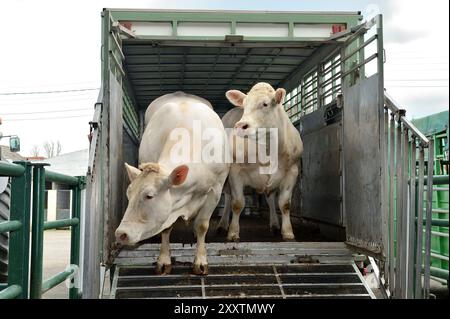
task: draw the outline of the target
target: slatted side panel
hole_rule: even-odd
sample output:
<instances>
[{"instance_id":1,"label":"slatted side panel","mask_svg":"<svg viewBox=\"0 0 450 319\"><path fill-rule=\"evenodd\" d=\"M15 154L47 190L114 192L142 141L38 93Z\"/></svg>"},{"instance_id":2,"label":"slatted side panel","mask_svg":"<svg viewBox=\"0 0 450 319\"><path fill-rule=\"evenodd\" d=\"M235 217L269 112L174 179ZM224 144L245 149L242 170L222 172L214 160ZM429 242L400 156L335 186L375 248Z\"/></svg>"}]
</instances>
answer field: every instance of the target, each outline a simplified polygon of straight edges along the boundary
<instances>
[{"instance_id":1,"label":"slatted side panel","mask_svg":"<svg viewBox=\"0 0 450 319\"><path fill-rule=\"evenodd\" d=\"M329 104L336 100L337 96L341 93L341 59L339 53L333 53L312 69L303 77L298 85L291 91L287 93L284 104L285 109L292 122L294 123L304 116L313 112L320 108Z\"/></svg>"}]
</instances>

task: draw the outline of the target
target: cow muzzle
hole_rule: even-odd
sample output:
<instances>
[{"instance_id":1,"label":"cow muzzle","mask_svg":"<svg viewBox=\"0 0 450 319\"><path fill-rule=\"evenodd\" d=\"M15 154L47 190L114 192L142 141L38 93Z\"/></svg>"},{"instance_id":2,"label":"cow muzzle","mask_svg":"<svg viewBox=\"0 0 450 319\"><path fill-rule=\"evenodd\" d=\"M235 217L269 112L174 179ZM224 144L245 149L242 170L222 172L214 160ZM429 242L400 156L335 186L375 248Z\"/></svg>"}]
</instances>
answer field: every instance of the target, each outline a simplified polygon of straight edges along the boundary
<instances>
[{"instance_id":1,"label":"cow muzzle","mask_svg":"<svg viewBox=\"0 0 450 319\"><path fill-rule=\"evenodd\" d=\"M128 234L124 231L118 229L115 233L116 238L116 242L121 245L125 245L129 244L130 240L130 238Z\"/></svg>"},{"instance_id":2,"label":"cow muzzle","mask_svg":"<svg viewBox=\"0 0 450 319\"><path fill-rule=\"evenodd\" d=\"M235 130L237 135L241 137L246 137L252 134L254 130L250 127L249 123L244 121L239 121L241 122L237 122L234 127Z\"/></svg>"}]
</instances>

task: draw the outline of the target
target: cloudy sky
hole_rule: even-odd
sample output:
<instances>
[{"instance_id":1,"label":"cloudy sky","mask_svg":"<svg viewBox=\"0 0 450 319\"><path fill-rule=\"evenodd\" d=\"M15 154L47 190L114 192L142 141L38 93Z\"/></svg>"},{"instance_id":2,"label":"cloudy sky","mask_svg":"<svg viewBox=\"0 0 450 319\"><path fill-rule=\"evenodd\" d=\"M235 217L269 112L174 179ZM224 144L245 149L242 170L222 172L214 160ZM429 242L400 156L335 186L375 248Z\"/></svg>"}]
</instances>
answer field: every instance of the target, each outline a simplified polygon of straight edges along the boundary
<instances>
[{"instance_id":1,"label":"cloudy sky","mask_svg":"<svg viewBox=\"0 0 450 319\"><path fill-rule=\"evenodd\" d=\"M3 120L0 130L4 135L15 134L20 136L22 144L22 155L30 155L33 145L40 145L47 140L61 140L64 153L88 148L89 123L100 85L100 13L103 7L127 8L180 9L300 10L310 11L361 11L366 18L379 12L384 14L384 31L387 62L385 66L385 88L406 109L409 118L415 118L448 109L449 61L449 21L447 0L429 0L425 2L416 0L352 1L287 1L260 0L256 1L232 0L222 1L182 0L148 1L126 0L97 1L87 0L68 1L5 0L0 2L0 16L2 23L2 40L0 44L0 116ZM81 91L44 94L10 94L35 92L75 90ZM7 140L3 139L0 144L7 144Z\"/></svg>"}]
</instances>

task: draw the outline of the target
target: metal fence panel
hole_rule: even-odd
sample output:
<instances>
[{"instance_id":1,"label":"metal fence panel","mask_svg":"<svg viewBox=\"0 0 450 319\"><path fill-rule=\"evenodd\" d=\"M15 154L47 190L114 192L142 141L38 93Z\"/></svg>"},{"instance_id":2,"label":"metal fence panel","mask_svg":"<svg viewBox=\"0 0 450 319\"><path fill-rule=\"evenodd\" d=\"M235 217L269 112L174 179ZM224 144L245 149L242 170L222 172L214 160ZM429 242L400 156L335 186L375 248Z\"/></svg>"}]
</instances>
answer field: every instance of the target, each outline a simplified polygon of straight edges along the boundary
<instances>
[{"instance_id":1,"label":"metal fence panel","mask_svg":"<svg viewBox=\"0 0 450 319\"><path fill-rule=\"evenodd\" d=\"M377 254L384 254L382 227L381 204L381 166L382 162L380 144L380 121L378 108L379 100L378 91L373 89L378 86L378 75L376 74L366 79L360 79L353 87L344 87L344 100L345 106L343 116L343 122L344 176L345 180L344 193L347 234L347 242Z\"/></svg>"}]
</instances>

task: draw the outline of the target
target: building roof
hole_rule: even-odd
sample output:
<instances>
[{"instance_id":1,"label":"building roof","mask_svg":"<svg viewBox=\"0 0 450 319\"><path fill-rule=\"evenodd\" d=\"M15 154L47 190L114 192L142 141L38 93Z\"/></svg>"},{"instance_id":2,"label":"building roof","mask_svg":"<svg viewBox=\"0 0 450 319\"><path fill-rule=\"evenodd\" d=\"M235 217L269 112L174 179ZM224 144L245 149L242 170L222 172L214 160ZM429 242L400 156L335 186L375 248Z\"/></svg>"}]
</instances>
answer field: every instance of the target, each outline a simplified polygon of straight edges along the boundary
<instances>
[{"instance_id":1,"label":"building roof","mask_svg":"<svg viewBox=\"0 0 450 319\"><path fill-rule=\"evenodd\" d=\"M0 155L1 153L1 158L2 160L15 161L22 161L26 160L26 158L22 156L17 152L11 152L9 146L4 145L0 145L1 150Z\"/></svg>"},{"instance_id":2,"label":"building roof","mask_svg":"<svg viewBox=\"0 0 450 319\"><path fill-rule=\"evenodd\" d=\"M87 172L89 153L88 149L63 154L50 158L44 160L34 161L32 162L41 162L51 164L48 168L49 170L63 174L74 176L85 176Z\"/></svg>"},{"instance_id":3,"label":"building roof","mask_svg":"<svg viewBox=\"0 0 450 319\"><path fill-rule=\"evenodd\" d=\"M423 133L427 136L430 136L437 133L443 132L447 130L449 126L449 111L447 110L442 112L437 113L424 117L412 120L412 123Z\"/></svg>"},{"instance_id":4,"label":"building roof","mask_svg":"<svg viewBox=\"0 0 450 319\"><path fill-rule=\"evenodd\" d=\"M30 156L25 158L28 160L31 161L41 161L46 159L46 157L42 156Z\"/></svg>"}]
</instances>

